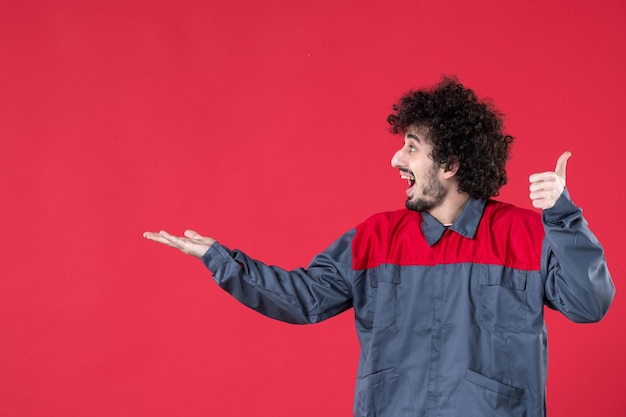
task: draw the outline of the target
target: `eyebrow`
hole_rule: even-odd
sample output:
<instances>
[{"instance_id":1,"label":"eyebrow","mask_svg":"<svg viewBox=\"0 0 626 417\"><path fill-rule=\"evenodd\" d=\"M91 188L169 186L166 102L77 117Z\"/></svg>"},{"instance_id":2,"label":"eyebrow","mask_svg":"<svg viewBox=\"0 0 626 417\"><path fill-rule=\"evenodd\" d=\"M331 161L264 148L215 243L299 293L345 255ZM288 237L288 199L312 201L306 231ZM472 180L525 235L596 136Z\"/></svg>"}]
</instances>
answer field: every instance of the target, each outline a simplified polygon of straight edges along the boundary
<instances>
[{"instance_id":1,"label":"eyebrow","mask_svg":"<svg viewBox=\"0 0 626 417\"><path fill-rule=\"evenodd\" d=\"M421 142L420 138L417 135L410 133L405 134L406 138L415 140L416 142L421 143Z\"/></svg>"}]
</instances>

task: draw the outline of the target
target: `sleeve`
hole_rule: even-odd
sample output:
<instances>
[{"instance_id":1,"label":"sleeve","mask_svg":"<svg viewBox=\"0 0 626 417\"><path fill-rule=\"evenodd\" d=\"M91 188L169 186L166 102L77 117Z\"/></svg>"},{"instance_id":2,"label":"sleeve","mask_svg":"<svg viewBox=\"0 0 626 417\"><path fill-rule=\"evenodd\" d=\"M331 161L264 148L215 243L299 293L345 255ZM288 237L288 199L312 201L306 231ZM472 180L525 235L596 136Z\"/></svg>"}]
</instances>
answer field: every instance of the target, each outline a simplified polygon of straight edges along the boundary
<instances>
[{"instance_id":1,"label":"sleeve","mask_svg":"<svg viewBox=\"0 0 626 417\"><path fill-rule=\"evenodd\" d=\"M549 307L557 310L573 321L581 323L597 322L604 317L614 297L615 289L606 262L603 249L596 237L590 230L580 208L576 207L571 200L568 191L565 190L553 208L543 210L543 221L545 232L542 257L542 270L546 278L545 292L546 296L546 303Z\"/></svg>"},{"instance_id":2,"label":"sleeve","mask_svg":"<svg viewBox=\"0 0 626 417\"><path fill-rule=\"evenodd\" d=\"M249 257L239 250L231 251L218 243L213 244L201 260L212 273L217 284L243 304L269 317L289 323L304 324L319 322L338 314L352 307L352 288L351 284L352 266L352 255L351 244L354 233L354 229L341 237L323 252L315 256L307 268L300 268L290 271L274 266L270 266Z\"/></svg>"}]
</instances>

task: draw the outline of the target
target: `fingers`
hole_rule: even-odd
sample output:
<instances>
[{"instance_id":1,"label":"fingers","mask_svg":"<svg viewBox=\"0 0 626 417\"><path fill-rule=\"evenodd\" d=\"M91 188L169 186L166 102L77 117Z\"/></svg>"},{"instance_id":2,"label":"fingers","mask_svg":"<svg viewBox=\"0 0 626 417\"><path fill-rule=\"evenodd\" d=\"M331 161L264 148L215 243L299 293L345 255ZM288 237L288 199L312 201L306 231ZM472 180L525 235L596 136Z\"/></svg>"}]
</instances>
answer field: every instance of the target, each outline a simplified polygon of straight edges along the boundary
<instances>
[{"instance_id":1,"label":"fingers","mask_svg":"<svg viewBox=\"0 0 626 417\"><path fill-rule=\"evenodd\" d=\"M165 231L160 231L159 233L151 232L146 232L143 234L144 238L178 249L184 253L198 257L202 257L213 244L215 240L211 238L202 236L196 232L189 230L185 232L185 237L180 237L172 235Z\"/></svg>"},{"instance_id":2,"label":"fingers","mask_svg":"<svg viewBox=\"0 0 626 417\"><path fill-rule=\"evenodd\" d=\"M544 200L545 199L532 199L531 204L532 202L533 207L540 209L544 209L546 204Z\"/></svg>"},{"instance_id":3,"label":"fingers","mask_svg":"<svg viewBox=\"0 0 626 417\"><path fill-rule=\"evenodd\" d=\"M555 172L547 171L548 172L536 173L529 176L529 182L532 184L544 182L555 181L556 179L556 174Z\"/></svg>"},{"instance_id":4,"label":"fingers","mask_svg":"<svg viewBox=\"0 0 626 417\"><path fill-rule=\"evenodd\" d=\"M198 233L195 231L191 230L187 230L184 232L184 236L185 236L192 239L201 238L202 236Z\"/></svg>"},{"instance_id":5,"label":"fingers","mask_svg":"<svg viewBox=\"0 0 626 417\"><path fill-rule=\"evenodd\" d=\"M181 249L181 250L185 247L184 242L181 238L171 235L165 231L160 231L159 233L151 232L146 232L143 234L144 238L176 248Z\"/></svg>"},{"instance_id":6,"label":"fingers","mask_svg":"<svg viewBox=\"0 0 626 417\"><path fill-rule=\"evenodd\" d=\"M529 185L529 196L534 207L544 209L552 207L556 202L562 193L564 188L562 182L557 179L550 179L552 180L534 182ZM557 176L552 172L553 178Z\"/></svg>"},{"instance_id":7,"label":"fingers","mask_svg":"<svg viewBox=\"0 0 626 417\"><path fill-rule=\"evenodd\" d=\"M160 243L166 244L170 243L165 239L165 237L159 233L153 232L145 232L143 235L144 238Z\"/></svg>"},{"instance_id":8,"label":"fingers","mask_svg":"<svg viewBox=\"0 0 626 417\"><path fill-rule=\"evenodd\" d=\"M545 181L539 181L537 182L531 182L529 188L529 189L531 193L543 191L546 187L546 185Z\"/></svg>"},{"instance_id":9,"label":"fingers","mask_svg":"<svg viewBox=\"0 0 626 417\"><path fill-rule=\"evenodd\" d=\"M185 236L190 239L194 242L203 244L208 245L210 245L216 241L212 238L203 236L196 232L192 230L186 230L184 233Z\"/></svg>"}]
</instances>

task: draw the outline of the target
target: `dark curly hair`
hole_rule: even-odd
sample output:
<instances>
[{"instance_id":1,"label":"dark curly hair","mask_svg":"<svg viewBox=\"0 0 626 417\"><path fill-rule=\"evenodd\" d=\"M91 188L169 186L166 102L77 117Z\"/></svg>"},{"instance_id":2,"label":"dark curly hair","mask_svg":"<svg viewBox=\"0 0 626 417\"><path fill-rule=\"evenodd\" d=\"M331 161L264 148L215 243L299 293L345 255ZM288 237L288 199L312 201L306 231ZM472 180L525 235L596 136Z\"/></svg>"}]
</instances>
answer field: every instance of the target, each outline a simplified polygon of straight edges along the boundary
<instances>
[{"instance_id":1,"label":"dark curly hair","mask_svg":"<svg viewBox=\"0 0 626 417\"><path fill-rule=\"evenodd\" d=\"M387 119L394 134L403 133L411 126L425 126L428 130L428 138L433 144L432 159L449 170L458 162L459 166L456 176L459 182L458 191L467 193L474 198L487 199L497 195L500 189L507 181L505 167L513 137L502 133L502 114L495 110L489 102L478 99L473 91L464 87L455 77L443 76L441 82L432 88L408 92L393 108L394 113L390 114Z\"/></svg>"}]
</instances>

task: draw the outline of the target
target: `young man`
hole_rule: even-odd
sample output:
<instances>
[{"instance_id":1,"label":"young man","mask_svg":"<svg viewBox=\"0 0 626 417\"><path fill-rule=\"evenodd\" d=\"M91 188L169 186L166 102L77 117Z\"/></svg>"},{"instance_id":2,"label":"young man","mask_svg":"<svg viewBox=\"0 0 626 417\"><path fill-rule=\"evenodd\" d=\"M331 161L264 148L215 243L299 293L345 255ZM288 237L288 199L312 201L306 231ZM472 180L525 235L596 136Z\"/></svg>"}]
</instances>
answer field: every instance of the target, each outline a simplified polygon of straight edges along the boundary
<instances>
[{"instance_id":1,"label":"young man","mask_svg":"<svg viewBox=\"0 0 626 417\"><path fill-rule=\"evenodd\" d=\"M546 329L543 317L544 305L558 310L575 322L596 322L604 316L614 296L614 287L605 262L603 250L564 187L568 151L558 159L555 171L530 175L530 196L533 206L544 210L542 214L491 200L506 182L505 165L513 137L502 134L501 116L455 80L446 78L436 87L407 94L395 107L388 119L394 133L404 134L404 146L392 157L392 165L408 183L406 209L377 214L344 235L312 260L308 268L287 271L255 261L240 251L231 251L212 239L187 230L183 237L147 232L143 236L200 258L212 273L217 283L242 303L270 317L292 323L316 323L353 307L361 350L354 407L354 416L458 416L516 416L533 417L544 416L547 361Z\"/></svg>"}]
</instances>

